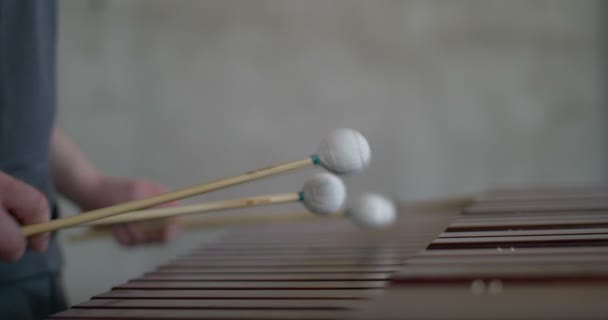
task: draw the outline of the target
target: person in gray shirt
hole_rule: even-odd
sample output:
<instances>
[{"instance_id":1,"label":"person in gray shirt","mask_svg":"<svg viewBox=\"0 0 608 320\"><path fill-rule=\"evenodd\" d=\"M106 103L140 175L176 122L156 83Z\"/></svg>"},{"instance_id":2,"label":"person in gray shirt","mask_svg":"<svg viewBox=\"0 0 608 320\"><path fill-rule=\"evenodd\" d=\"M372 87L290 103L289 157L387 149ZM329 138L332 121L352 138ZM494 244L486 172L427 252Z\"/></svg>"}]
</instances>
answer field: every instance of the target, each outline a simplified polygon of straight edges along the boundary
<instances>
[{"instance_id":1,"label":"person in gray shirt","mask_svg":"<svg viewBox=\"0 0 608 320\"><path fill-rule=\"evenodd\" d=\"M0 319L45 319L48 315L65 309L67 304L61 284L62 257L54 234L45 234L25 239L20 230L20 226L48 221L59 216L56 199L60 194L84 210L91 210L143 197L154 195L166 191L161 185L146 180L117 178L105 174L96 168L55 124L56 91L55 76L55 60L57 5L55 0L0 0ZM167 241L174 236L177 230L176 220L167 220L165 224L158 227L140 224L125 224L113 228L114 237L123 245L130 245Z\"/></svg>"}]
</instances>

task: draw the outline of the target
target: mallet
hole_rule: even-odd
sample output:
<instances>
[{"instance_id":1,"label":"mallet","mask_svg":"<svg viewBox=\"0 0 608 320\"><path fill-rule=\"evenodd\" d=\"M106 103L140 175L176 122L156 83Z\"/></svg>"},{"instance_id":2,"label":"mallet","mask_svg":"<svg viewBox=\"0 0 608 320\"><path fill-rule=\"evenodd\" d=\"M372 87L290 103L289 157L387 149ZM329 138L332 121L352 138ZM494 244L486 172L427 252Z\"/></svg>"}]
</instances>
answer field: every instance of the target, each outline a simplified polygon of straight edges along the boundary
<instances>
[{"instance_id":1,"label":"mallet","mask_svg":"<svg viewBox=\"0 0 608 320\"><path fill-rule=\"evenodd\" d=\"M269 167L253 171L240 175L190 187L146 198L82 213L78 215L55 220L44 223L28 225L21 228L23 235L28 236L56 230L97 220L178 200L262 178L314 165L319 165L336 174L348 174L358 172L368 166L371 158L371 153L369 145L365 138L357 131L350 129L339 129L330 133L321 143L316 154L305 159Z\"/></svg>"}]
</instances>

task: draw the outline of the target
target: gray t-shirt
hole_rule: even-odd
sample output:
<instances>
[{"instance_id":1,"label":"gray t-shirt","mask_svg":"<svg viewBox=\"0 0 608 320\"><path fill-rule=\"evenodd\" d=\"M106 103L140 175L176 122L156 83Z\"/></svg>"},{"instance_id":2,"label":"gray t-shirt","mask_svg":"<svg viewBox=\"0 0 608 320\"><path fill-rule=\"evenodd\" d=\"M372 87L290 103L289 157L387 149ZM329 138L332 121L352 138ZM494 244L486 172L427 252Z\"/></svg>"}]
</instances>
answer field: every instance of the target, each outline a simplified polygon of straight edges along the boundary
<instances>
[{"instance_id":1,"label":"gray t-shirt","mask_svg":"<svg viewBox=\"0 0 608 320\"><path fill-rule=\"evenodd\" d=\"M50 172L49 149L50 139L54 121L56 100L55 67L56 21L57 8L55 0L0 0L0 170L21 180L35 187L47 195L54 219L57 215L52 178ZM58 272L63 262L54 235L47 252L40 254L28 250L22 259L15 263L0 263L0 284L20 279L45 272Z\"/></svg>"}]
</instances>

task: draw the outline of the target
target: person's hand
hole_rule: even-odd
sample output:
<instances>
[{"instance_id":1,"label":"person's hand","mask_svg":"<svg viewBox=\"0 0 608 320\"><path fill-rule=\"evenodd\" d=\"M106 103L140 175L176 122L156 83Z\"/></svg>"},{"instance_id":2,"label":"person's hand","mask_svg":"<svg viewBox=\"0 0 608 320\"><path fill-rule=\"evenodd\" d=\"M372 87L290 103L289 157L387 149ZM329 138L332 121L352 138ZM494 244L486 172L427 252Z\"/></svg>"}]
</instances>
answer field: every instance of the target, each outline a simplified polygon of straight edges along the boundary
<instances>
[{"instance_id":1,"label":"person's hand","mask_svg":"<svg viewBox=\"0 0 608 320\"><path fill-rule=\"evenodd\" d=\"M156 195L167 191L164 187L156 183L150 181L134 179L123 179L104 176L100 178L93 189L89 191L88 197L79 204L82 210L93 210L126 202ZM146 222L135 222L115 225L110 227L116 239L120 244L128 246L151 243L167 242L176 236L179 230L179 225L176 217L167 219L157 220ZM167 206L174 205L169 203Z\"/></svg>"},{"instance_id":2,"label":"person's hand","mask_svg":"<svg viewBox=\"0 0 608 320\"><path fill-rule=\"evenodd\" d=\"M28 241L31 248L37 252L41 252L45 251L48 245L49 233L46 233L30 237L29 240L24 237L20 229L21 225L41 223L49 220L50 216L46 197L35 188L0 171L0 260L9 261L16 261L24 254Z\"/></svg>"}]
</instances>

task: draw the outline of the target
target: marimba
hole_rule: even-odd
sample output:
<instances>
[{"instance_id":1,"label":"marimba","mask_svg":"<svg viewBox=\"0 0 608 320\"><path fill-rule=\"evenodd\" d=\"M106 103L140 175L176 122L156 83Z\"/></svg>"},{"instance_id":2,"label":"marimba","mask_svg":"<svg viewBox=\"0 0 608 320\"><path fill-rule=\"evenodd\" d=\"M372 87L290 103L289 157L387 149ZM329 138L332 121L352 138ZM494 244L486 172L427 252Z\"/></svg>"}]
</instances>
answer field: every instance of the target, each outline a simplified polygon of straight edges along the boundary
<instances>
[{"instance_id":1,"label":"marimba","mask_svg":"<svg viewBox=\"0 0 608 320\"><path fill-rule=\"evenodd\" d=\"M401 206L398 222L387 230L363 230L346 221L333 219L240 229L228 233L218 242L206 245L72 308L52 316L54 320L65 319L608 319L608 305L604 300L608 295L608 188L502 190L485 193L472 202L462 201Z\"/></svg>"}]
</instances>

